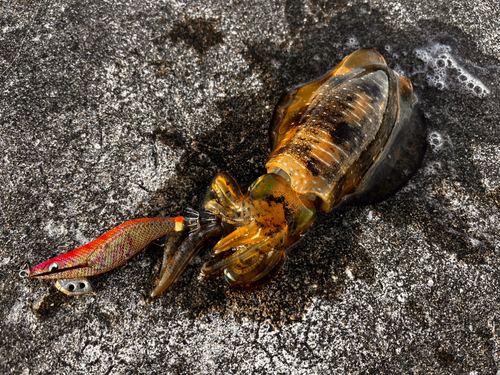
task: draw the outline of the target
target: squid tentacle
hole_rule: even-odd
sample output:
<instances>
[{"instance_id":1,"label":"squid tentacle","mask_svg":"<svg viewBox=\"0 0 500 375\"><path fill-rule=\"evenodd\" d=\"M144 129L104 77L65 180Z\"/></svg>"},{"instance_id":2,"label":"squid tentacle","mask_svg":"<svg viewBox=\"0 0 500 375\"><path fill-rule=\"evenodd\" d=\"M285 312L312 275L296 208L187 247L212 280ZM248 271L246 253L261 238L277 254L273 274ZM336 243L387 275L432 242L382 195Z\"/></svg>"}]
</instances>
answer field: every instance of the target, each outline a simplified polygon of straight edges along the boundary
<instances>
[{"instance_id":1,"label":"squid tentacle","mask_svg":"<svg viewBox=\"0 0 500 375\"><path fill-rule=\"evenodd\" d=\"M170 254L165 256L158 284L151 293L151 297L157 297L172 285L178 279L193 257L207 240L220 237L223 232L223 226L218 222L211 222L200 226L199 230L193 232L184 240L176 251L171 250ZM178 241L178 237L172 240L171 248L173 248Z\"/></svg>"}]
</instances>

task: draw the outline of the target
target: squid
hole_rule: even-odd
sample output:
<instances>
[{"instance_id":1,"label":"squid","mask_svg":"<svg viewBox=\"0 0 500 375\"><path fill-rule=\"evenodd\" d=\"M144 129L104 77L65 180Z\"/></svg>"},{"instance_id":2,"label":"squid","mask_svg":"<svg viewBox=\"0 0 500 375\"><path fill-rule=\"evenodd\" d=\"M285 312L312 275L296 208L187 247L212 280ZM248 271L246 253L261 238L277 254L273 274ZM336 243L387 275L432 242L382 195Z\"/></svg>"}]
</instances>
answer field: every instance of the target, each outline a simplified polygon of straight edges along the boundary
<instances>
[{"instance_id":1,"label":"squid","mask_svg":"<svg viewBox=\"0 0 500 375\"><path fill-rule=\"evenodd\" d=\"M126 222L86 245L20 272L23 277L57 279L56 287L69 295L85 294L93 290L88 278L120 266L152 241L169 234L157 283L150 296L157 297L175 282L197 252L209 241L217 241L211 251L211 257L202 265L201 273L208 277L222 275L231 287L250 288L264 284L276 274L285 260L288 249L306 234L320 212L327 213L345 205L369 205L381 202L395 193L406 184L420 166L426 149L426 126L410 80L390 69L382 56L373 49L366 48L355 51L343 59L338 66L319 79L287 91L281 97L274 111L270 128L271 153L265 166L267 171L244 192L227 172L219 172L210 184L203 204L204 216L193 210L188 217L138 219Z\"/></svg>"}]
</instances>

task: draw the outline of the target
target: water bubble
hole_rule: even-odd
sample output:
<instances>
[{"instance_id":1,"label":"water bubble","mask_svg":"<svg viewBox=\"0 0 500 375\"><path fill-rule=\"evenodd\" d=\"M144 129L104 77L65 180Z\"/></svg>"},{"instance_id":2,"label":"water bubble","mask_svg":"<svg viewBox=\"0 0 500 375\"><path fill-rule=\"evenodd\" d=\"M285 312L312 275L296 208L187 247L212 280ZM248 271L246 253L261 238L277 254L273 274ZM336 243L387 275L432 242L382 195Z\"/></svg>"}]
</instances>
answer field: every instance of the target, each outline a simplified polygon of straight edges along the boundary
<instances>
[{"instance_id":1,"label":"water bubble","mask_svg":"<svg viewBox=\"0 0 500 375\"><path fill-rule=\"evenodd\" d=\"M451 140L446 135L446 137L436 131L432 131L428 136L428 142L433 152L439 152L444 146L447 143L451 145Z\"/></svg>"},{"instance_id":2,"label":"water bubble","mask_svg":"<svg viewBox=\"0 0 500 375\"><path fill-rule=\"evenodd\" d=\"M352 48L359 48L360 44L356 37L352 36L348 38L345 44L349 47Z\"/></svg>"},{"instance_id":3,"label":"water bubble","mask_svg":"<svg viewBox=\"0 0 500 375\"><path fill-rule=\"evenodd\" d=\"M467 71L460 63L458 59L454 57L450 46L434 42L421 48L414 50L415 56L424 63L423 68L419 67L415 70L413 74L424 73L427 81L429 85L435 87L440 90L448 89L456 87L475 95L483 97L489 94L490 90L477 78Z\"/></svg>"},{"instance_id":4,"label":"water bubble","mask_svg":"<svg viewBox=\"0 0 500 375\"><path fill-rule=\"evenodd\" d=\"M436 175L440 173L442 169L442 163L439 161L432 161L425 165L423 169L424 175L428 176L432 175Z\"/></svg>"}]
</instances>

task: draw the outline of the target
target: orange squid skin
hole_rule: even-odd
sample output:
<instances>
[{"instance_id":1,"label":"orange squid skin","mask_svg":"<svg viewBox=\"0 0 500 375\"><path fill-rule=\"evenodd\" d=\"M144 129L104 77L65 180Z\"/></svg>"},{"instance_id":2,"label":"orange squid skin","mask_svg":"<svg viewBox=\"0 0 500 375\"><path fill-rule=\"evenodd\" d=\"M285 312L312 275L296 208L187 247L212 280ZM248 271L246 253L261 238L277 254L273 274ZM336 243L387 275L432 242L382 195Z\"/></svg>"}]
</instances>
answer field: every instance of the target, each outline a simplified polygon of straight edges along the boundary
<instances>
[{"instance_id":1,"label":"orange squid skin","mask_svg":"<svg viewBox=\"0 0 500 375\"><path fill-rule=\"evenodd\" d=\"M166 234L176 231L183 232L172 235L167 244L159 282L151 296L156 297L172 284L204 242L211 239L219 239L212 250L213 257L203 265L201 271L206 276L214 276L223 273L231 287L251 288L264 283L273 276L285 260L286 250L303 236L315 221L317 212L329 212L342 205L366 205L378 203L397 192L419 168L426 149L426 127L410 81L389 68L382 56L372 49L361 49L350 54L334 69L322 77L305 85L288 90L281 98L274 112L270 128L271 154L266 164L267 174L258 178L246 191L242 191L235 180L227 173L219 172L210 185L202 207L214 216L205 223L196 222L197 229L189 235L184 231L185 217L132 220L114 229L87 245L47 261L26 272L32 277L69 279L90 276L105 272L122 264L149 243Z\"/></svg>"},{"instance_id":2,"label":"orange squid skin","mask_svg":"<svg viewBox=\"0 0 500 375\"><path fill-rule=\"evenodd\" d=\"M128 221L118 226L91 242L81 247L43 262L29 270L29 276L48 279L77 278L92 276L109 271L124 263L139 251L153 241L165 235L174 231L183 227L183 216L174 218L145 218Z\"/></svg>"}]
</instances>

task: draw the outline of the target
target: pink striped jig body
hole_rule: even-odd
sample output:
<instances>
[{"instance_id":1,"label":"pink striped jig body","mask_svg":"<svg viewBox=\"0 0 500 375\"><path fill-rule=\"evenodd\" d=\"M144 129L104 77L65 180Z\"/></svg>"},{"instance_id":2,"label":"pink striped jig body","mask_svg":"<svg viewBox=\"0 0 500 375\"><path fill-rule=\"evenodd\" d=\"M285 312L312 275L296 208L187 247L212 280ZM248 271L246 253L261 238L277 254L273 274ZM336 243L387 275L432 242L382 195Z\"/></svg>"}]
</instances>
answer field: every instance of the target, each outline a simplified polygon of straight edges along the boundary
<instances>
[{"instance_id":1,"label":"pink striped jig body","mask_svg":"<svg viewBox=\"0 0 500 375\"><path fill-rule=\"evenodd\" d=\"M145 218L128 221L116 227L95 240L81 247L43 262L29 270L29 276L47 279L78 278L96 275L106 272L121 265L146 246L153 241L176 230L180 231L184 229L184 217L174 218Z\"/></svg>"}]
</instances>

